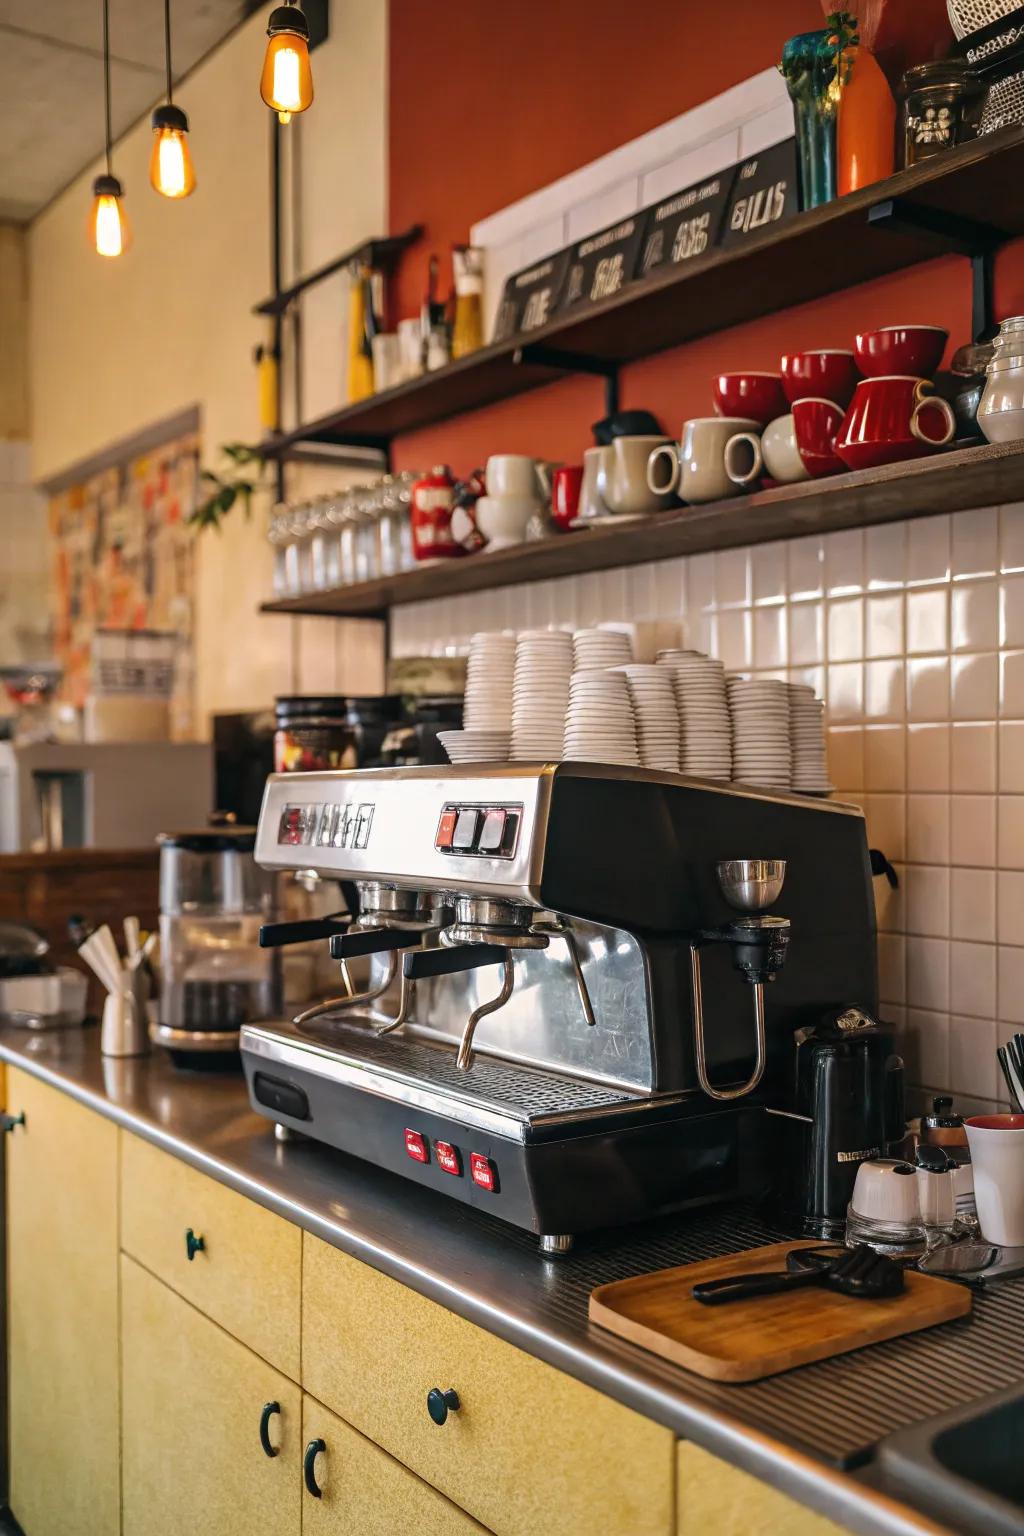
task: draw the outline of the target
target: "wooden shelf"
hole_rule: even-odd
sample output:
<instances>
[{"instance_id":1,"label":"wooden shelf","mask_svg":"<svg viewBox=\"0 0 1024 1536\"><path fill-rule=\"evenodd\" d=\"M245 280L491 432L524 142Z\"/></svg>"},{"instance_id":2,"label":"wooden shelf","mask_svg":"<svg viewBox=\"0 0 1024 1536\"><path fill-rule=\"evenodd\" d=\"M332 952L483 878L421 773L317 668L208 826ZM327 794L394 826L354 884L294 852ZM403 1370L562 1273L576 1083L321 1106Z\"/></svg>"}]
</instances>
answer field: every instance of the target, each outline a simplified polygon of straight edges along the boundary
<instances>
[{"instance_id":1,"label":"wooden shelf","mask_svg":"<svg viewBox=\"0 0 1024 1536\"><path fill-rule=\"evenodd\" d=\"M446 367L266 440L261 447L268 458L283 459L299 444L328 443L384 447L399 433L423 428L545 384L562 375L631 362L692 340L890 273L951 250L970 255L1024 231L1024 200L1009 194L1024 179L1024 129L1009 128L930 159L869 188L801 214L738 248L719 250L626 287L611 299L581 304L532 333L484 348ZM891 203L890 218L869 218L870 212Z\"/></svg>"},{"instance_id":2,"label":"wooden shelf","mask_svg":"<svg viewBox=\"0 0 1024 1536\"><path fill-rule=\"evenodd\" d=\"M384 237L373 237L363 242L306 275L275 295L254 306L253 314L274 316L283 314L294 300L311 287L316 285L357 261L365 262L368 266L389 271L401 253L423 234L423 226L418 224L410 227L403 235Z\"/></svg>"},{"instance_id":3,"label":"wooden shelf","mask_svg":"<svg viewBox=\"0 0 1024 1536\"><path fill-rule=\"evenodd\" d=\"M621 525L607 524L496 552L420 566L399 575L263 605L263 612L344 616L379 615L392 606L720 549L1015 501L1024 499L1024 442L962 449L907 463L767 490L699 507L682 508Z\"/></svg>"}]
</instances>

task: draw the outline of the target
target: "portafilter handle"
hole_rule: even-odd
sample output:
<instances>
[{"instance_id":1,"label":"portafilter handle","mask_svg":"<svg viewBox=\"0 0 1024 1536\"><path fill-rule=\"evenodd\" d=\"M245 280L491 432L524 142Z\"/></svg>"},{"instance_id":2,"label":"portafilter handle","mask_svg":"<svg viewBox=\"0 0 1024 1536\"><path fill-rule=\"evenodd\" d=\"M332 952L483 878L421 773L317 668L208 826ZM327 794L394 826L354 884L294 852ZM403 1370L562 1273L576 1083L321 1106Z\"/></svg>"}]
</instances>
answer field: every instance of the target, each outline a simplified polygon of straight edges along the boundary
<instances>
[{"instance_id":1,"label":"portafilter handle","mask_svg":"<svg viewBox=\"0 0 1024 1536\"><path fill-rule=\"evenodd\" d=\"M331 938L346 931L350 921L348 914L336 913L321 918L263 924L259 931L259 946L263 948L273 948Z\"/></svg>"},{"instance_id":2,"label":"portafilter handle","mask_svg":"<svg viewBox=\"0 0 1024 1536\"><path fill-rule=\"evenodd\" d=\"M330 954L333 959L344 961L402 949L420 944L424 932L420 929L383 928L363 929L334 934L330 940Z\"/></svg>"}]
</instances>

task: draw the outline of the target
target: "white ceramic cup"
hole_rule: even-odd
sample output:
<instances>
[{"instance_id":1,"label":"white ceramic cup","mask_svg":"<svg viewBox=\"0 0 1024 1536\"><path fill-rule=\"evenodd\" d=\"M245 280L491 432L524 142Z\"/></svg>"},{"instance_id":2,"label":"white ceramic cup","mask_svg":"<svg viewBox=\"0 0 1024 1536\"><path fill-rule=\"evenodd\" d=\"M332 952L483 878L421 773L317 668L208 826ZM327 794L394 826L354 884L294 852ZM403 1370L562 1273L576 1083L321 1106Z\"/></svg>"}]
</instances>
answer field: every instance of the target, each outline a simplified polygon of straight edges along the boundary
<instances>
[{"instance_id":1,"label":"white ceramic cup","mask_svg":"<svg viewBox=\"0 0 1024 1536\"><path fill-rule=\"evenodd\" d=\"M475 519L477 527L487 540L489 549L493 550L525 542L530 521L541 509L541 504L531 496L485 496L478 499L475 505Z\"/></svg>"},{"instance_id":2,"label":"white ceramic cup","mask_svg":"<svg viewBox=\"0 0 1024 1536\"><path fill-rule=\"evenodd\" d=\"M577 520L583 521L602 518L608 515L609 510L602 498L599 487L601 459L603 448L597 446L585 449L582 456L583 472L577 515Z\"/></svg>"},{"instance_id":3,"label":"white ceramic cup","mask_svg":"<svg viewBox=\"0 0 1024 1536\"><path fill-rule=\"evenodd\" d=\"M733 484L742 488L752 488L764 473L779 483L796 483L809 479L810 474L799 452L792 413L773 420L760 434L747 432L737 434L726 446L725 459L727 473Z\"/></svg>"},{"instance_id":4,"label":"white ceramic cup","mask_svg":"<svg viewBox=\"0 0 1024 1536\"><path fill-rule=\"evenodd\" d=\"M397 332L381 332L374 336L371 341L375 391L380 392L389 389L402 382L403 378L401 340Z\"/></svg>"},{"instance_id":5,"label":"white ceramic cup","mask_svg":"<svg viewBox=\"0 0 1024 1536\"><path fill-rule=\"evenodd\" d=\"M488 497L501 498L528 498L534 501L544 501L550 497L550 473L547 464L526 455L510 454L496 454L489 457L486 465L485 478Z\"/></svg>"},{"instance_id":6,"label":"white ceramic cup","mask_svg":"<svg viewBox=\"0 0 1024 1536\"><path fill-rule=\"evenodd\" d=\"M650 486L648 478L648 463L653 451L668 444L669 440L660 435L625 435L615 438L600 450L598 465L598 491L609 510L618 515L647 513L667 509L676 500L672 492L657 492Z\"/></svg>"},{"instance_id":7,"label":"white ceramic cup","mask_svg":"<svg viewBox=\"0 0 1024 1536\"><path fill-rule=\"evenodd\" d=\"M995 1114L968 1118L965 1122L973 1169L976 1205L982 1238L995 1245L1015 1247L1024 1246L1024 1114Z\"/></svg>"},{"instance_id":8,"label":"white ceramic cup","mask_svg":"<svg viewBox=\"0 0 1024 1536\"><path fill-rule=\"evenodd\" d=\"M414 379L423 373L423 337L421 320L418 316L398 321L397 329L400 357L400 372L403 380Z\"/></svg>"},{"instance_id":9,"label":"white ceramic cup","mask_svg":"<svg viewBox=\"0 0 1024 1536\"><path fill-rule=\"evenodd\" d=\"M734 494L734 487L725 469L725 450L731 438L741 433L757 434L758 422L745 418L712 417L691 419L684 422L679 445L672 443L655 449L648 460L647 481L652 491L678 495L685 503L696 504L713 501Z\"/></svg>"}]
</instances>

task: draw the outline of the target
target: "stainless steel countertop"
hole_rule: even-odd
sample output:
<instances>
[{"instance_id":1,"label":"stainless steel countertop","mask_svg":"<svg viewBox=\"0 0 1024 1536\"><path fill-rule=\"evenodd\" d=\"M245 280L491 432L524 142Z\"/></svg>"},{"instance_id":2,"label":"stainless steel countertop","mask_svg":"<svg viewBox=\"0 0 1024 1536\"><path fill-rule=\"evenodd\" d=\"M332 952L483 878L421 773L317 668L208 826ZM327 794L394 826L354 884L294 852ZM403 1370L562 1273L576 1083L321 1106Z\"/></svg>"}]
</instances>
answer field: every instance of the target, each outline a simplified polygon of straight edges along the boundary
<instances>
[{"instance_id":1,"label":"stainless steel countertop","mask_svg":"<svg viewBox=\"0 0 1024 1536\"><path fill-rule=\"evenodd\" d=\"M977 1297L971 1318L744 1386L724 1386L674 1367L588 1323L589 1290L609 1280L756 1245L785 1235L749 1207L720 1207L583 1239L567 1258L544 1259L530 1236L364 1163L310 1142L276 1143L269 1122L251 1112L241 1076L177 1072L162 1052L135 1061L103 1058L96 1028L36 1035L0 1025L0 1058L64 1090L72 1097L304 1228L472 1321L649 1417L865 1536L903 1536L937 1529L912 1510L889 1499L870 1462L870 1443L891 1430L1024 1377L1024 1281L1008 1281Z\"/></svg>"}]
</instances>

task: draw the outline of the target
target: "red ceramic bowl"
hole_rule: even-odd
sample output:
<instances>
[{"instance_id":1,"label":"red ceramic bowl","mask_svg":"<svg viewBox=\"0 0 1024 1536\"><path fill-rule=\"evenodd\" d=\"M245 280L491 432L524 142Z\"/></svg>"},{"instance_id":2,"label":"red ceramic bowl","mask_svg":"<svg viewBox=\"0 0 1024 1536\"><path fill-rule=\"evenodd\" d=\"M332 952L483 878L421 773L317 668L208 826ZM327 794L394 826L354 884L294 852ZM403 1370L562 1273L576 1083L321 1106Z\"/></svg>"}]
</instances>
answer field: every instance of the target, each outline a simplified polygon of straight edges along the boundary
<instances>
[{"instance_id":1,"label":"red ceramic bowl","mask_svg":"<svg viewBox=\"0 0 1024 1536\"><path fill-rule=\"evenodd\" d=\"M845 409L852 398L858 375L852 351L833 349L815 349L784 355L780 361L784 391L791 406L797 399L816 398L834 402Z\"/></svg>"},{"instance_id":2,"label":"red ceramic bowl","mask_svg":"<svg viewBox=\"0 0 1024 1536\"><path fill-rule=\"evenodd\" d=\"M867 377L902 375L929 378L933 376L943 356L949 333L940 327L915 325L885 327L858 335L855 340L855 358L861 373Z\"/></svg>"},{"instance_id":3,"label":"red ceramic bowl","mask_svg":"<svg viewBox=\"0 0 1024 1536\"><path fill-rule=\"evenodd\" d=\"M830 399L807 398L793 401L792 414L798 451L802 460L812 477L818 478L843 472L846 467L835 451L835 443L844 415L843 408Z\"/></svg>"},{"instance_id":4,"label":"red ceramic bowl","mask_svg":"<svg viewBox=\"0 0 1024 1536\"><path fill-rule=\"evenodd\" d=\"M713 386L715 411L720 416L752 419L763 427L788 411L780 374L760 372L734 372L717 375Z\"/></svg>"}]
</instances>

